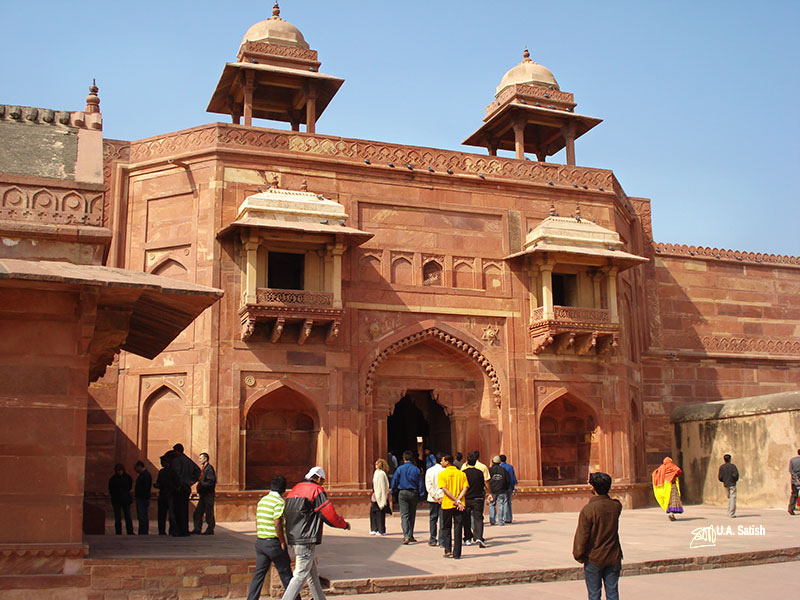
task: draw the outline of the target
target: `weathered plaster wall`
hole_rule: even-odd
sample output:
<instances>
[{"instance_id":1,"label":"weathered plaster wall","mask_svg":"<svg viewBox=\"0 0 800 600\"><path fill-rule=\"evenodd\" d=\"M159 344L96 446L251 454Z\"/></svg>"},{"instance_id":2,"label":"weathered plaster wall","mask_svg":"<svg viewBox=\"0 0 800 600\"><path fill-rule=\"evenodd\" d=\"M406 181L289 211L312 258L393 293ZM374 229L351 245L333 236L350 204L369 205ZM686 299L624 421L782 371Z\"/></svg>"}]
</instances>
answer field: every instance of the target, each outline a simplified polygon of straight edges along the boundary
<instances>
[{"instance_id":1,"label":"weathered plaster wall","mask_svg":"<svg viewBox=\"0 0 800 600\"><path fill-rule=\"evenodd\" d=\"M736 490L740 506L785 508L789 492L788 462L800 444L800 392L790 392L750 398L688 406L676 409L671 416L674 427L676 458L683 470L684 497L687 502L726 505L726 494L723 486L718 480L718 470L723 461L724 454L729 453L741 476Z\"/></svg>"}]
</instances>

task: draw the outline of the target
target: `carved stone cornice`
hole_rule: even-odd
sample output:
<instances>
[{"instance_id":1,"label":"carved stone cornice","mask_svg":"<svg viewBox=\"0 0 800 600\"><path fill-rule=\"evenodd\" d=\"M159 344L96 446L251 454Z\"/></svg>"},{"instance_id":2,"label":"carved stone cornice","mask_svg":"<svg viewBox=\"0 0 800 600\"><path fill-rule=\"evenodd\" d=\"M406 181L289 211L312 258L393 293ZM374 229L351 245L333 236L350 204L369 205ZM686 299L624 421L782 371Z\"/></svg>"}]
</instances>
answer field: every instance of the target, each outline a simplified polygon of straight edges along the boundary
<instances>
[{"instance_id":1,"label":"carved stone cornice","mask_svg":"<svg viewBox=\"0 0 800 600\"><path fill-rule=\"evenodd\" d=\"M657 256L673 256L703 259L710 259L758 264L766 264L782 266L800 266L800 257L796 256L780 255L762 253L746 252L698 246L688 246L684 244L654 243L654 250Z\"/></svg>"},{"instance_id":2,"label":"carved stone cornice","mask_svg":"<svg viewBox=\"0 0 800 600\"><path fill-rule=\"evenodd\" d=\"M41 224L102 226L104 213L103 192L93 188L98 187L76 185L74 181L50 179L33 183L24 183L22 178L16 178L8 176L0 176L0 219Z\"/></svg>"},{"instance_id":3,"label":"carved stone cornice","mask_svg":"<svg viewBox=\"0 0 800 600\"><path fill-rule=\"evenodd\" d=\"M541 184L575 187L612 192L618 185L611 170L528 161L438 149L274 130L218 123L132 142L130 146L130 160L134 163L148 161L183 153L231 148L278 151L284 153L335 158L370 168L370 164L385 164L410 165L419 169L431 168L437 174L449 176L448 169L454 174L482 175ZM623 202L632 214L629 202L625 197Z\"/></svg>"}]
</instances>

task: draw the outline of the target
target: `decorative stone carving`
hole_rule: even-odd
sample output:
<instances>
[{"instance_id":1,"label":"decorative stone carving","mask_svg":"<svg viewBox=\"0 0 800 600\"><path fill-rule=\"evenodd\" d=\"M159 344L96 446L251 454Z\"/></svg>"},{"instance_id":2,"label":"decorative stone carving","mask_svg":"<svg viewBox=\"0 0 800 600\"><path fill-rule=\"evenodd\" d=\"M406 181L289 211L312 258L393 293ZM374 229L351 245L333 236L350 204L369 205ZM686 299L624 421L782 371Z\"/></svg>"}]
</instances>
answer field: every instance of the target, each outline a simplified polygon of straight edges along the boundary
<instances>
[{"instance_id":1,"label":"decorative stone carving","mask_svg":"<svg viewBox=\"0 0 800 600\"><path fill-rule=\"evenodd\" d=\"M71 188L45 188L26 185L0 182L0 218L18 221L33 221L49 224L60 224L102 226L104 210L103 200L104 196L103 192Z\"/></svg>"},{"instance_id":2,"label":"decorative stone carving","mask_svg":"<svg viewBox=\"0 0 800 600\"><path fill-rule=\"evenodd\" d=\"M800 265L800 256L791 256L737 251L698 246L689 246L682 244L657 243L654 248L657 255L687 256L725 260L734 260L738 262L779 264L784 265Z\"/></svg>"},{"instance_id":3,"label":"decorative stone carving","mask_svg":"<svg viewBox=\"0 0 800 600\"><path fill-rule=\"evenodd\" d=\"M489 325L484 328L483 333L481 339L486 342L488 346L500 345L499 334L499 327L495 325Z\"/></svg>"},{"instance_id":4,"label":"decorative stone carving","mask_svg":"<svg viewBox=\"0 0 800 600\"><path fill-rule=\"evenodd\" d=\"M379 365L393 355L428 338L434 337L454 347L474 360L481 368L489 379L492 385L492 392L498 409L501 404L501 388L498 375L488 359L478 350L468 343L435 327L432 327L411 335L393 344L380 353L372 362L368 368L365 386L365 396L372 393L375 373Z\"/></svg>"}]
</instances>

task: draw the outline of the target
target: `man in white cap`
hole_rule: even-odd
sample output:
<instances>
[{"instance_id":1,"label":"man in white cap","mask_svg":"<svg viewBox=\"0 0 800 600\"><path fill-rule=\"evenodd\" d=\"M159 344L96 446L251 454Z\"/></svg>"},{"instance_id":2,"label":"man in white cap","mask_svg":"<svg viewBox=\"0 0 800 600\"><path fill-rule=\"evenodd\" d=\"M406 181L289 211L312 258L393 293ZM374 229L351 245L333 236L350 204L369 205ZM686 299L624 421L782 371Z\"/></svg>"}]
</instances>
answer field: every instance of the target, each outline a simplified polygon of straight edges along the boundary
<instances>
[{"instance_id":1,"label":"man in white cap","mask_svg":"<svg viewBox=\"0 0 800 600\"><path fill-rule=\"evenodd\" d=\"M285 530L287 541L292 548L296 558L295 568L292 577L281 600L291 600L296 598L308 578L313 600L324 600L325 596L322 589L315 561L315 545L322 543L322 531L323 521L331 526L349 530L351 525L337 514L322 486L325 479L325 473L322 467L316 466L309 470L303 481L294 486L287 496L285 503Z\"/></svg>"}]
</instances>

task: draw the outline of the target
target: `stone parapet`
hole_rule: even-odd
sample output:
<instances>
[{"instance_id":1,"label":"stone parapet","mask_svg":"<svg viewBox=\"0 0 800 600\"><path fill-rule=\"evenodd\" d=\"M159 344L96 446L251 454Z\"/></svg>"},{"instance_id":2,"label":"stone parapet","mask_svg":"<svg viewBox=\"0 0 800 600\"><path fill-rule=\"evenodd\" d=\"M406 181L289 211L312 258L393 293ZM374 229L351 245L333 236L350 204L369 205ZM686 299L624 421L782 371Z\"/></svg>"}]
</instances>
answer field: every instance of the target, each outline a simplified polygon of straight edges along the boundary
<instances>
[{"instance_id":1,"label":"stone parapet","mask_svg":"<svg viewBox=\"0 0 800 600\"><path fill-rule=\"evenodd\" d=\"M675 256L702 259L711 259L723 261L732 261L759 264L766 264L779 266L796 267L800 266L800 257L796 256L779 255L763 253L739 251L699 246L689 246L684 244L654 243L655 254L663 256Z\"/></svg>"}]
</instances>

